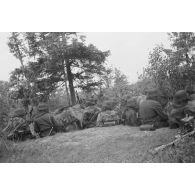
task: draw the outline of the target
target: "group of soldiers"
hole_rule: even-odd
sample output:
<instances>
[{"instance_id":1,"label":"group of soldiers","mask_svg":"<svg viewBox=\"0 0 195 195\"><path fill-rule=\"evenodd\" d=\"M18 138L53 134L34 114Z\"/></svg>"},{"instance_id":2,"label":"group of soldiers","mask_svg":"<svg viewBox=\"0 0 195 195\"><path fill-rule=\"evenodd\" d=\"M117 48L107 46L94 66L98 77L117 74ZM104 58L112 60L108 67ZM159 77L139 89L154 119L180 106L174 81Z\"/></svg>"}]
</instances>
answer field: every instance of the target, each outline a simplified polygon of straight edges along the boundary
<instances>
[{"instance_id":1,"label":"group of soldiers","mask_svg":"<svg viewBox=\"0 0 195 195\"><path fill-rule=\"evenodd\" d=\"M73 124L78 128L86 128L94 126L102 126L107 123L112 125L121 124L132 126L139 126L141 130L154 130L163 127L177 128L183 126L183 119L190 116L195 117L195 90L189 90L189 89L177 91L171 100L158 89L154 89L149 91L148 91L146 96L141 96L128 98L124 106L120 105L114 109L114 104L104 106L104 109L99 107L92 101L90 101L91 104L81 111L80 106L77 113L74 107L68 109L64 109L62 112L55 115L49 112L49 106L45 103L39 103L37 107L31 107L31 109L27 111L23 108L18 108L10 115L10 119L6 128L4 128L3 132L9 140L23 140L23 138L34 138L43 137L55 134L57 132L65 131L68 129L68 125Z\"/></svg>"},{"instance_id":2,"label":"group of soldiers","mask_svg":"<svg viewBox=\"0 0 195 195\"><path fill-rule=\"evenodd\" d=\"M7 126L3 129L3 134L6 135L7 139L14 140L22 140L25 138L36 138L54 134L57 130L58 126L53 116L49 111L49 109L46 103L40 103L37 107L36 111L34 110L32 115L32 112L30 117L29 115L30 113L23 108L19 108L14 111L10 114L10 119Z\"/></svg>"},{"instance_id":3,"label":"group of soldiers","mask_svg":"<svg viewBox=\"0 0 195 195\"><path fill-rule=\"evenodd\" d=\"M150 90L145 97L142 97L140 101L136 101L137 99L131 98L125 109L123 113L123 119L125 124L136 126L140 126L140 130L154 130L162 127L179 128L183 126L185 120L182 119L190 117L195 117L195 91L192 87L191 89L181 90L177 91L174 95L172 100L168 99L169 98L157 89Z\"/></svg>"}]
</instances>

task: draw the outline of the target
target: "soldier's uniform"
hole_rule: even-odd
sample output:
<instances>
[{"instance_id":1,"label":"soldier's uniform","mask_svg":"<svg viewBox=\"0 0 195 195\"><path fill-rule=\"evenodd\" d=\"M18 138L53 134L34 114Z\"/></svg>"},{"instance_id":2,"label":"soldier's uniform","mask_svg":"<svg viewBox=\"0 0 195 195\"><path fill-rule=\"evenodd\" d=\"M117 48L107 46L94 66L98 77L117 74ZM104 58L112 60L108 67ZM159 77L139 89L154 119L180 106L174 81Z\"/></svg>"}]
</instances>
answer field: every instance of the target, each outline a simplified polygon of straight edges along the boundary
<instances>
[{"instance_id":1,"label":"soldier's uniform","mask_svg":"<svg viewBox=\"0 0 195 195\"><path fill-rule=\"evenodd\" d=\"M173 109L171 110L169 120L169 124L171 128L175 127L179 127L182 126L181 118L182 120L185 116L185 109L188 103L189 98L187 92L183 90L180 90L176 92L173 99L173 103L172 105Z\"/></svg>"},{"instance_id":2,"label":"soldier's uniform","mask_svg":"<svg viewBox=\"0 0 195 195\"><path fill-rule=\"evenodd\" d=\"M22 131L24 132L27 131L28 127L28 125L25 119L25 117L26 113L24 109L20 108L18 109L17 109L12 113L9 121L7 126L5 127L7 128L4 128L3 132L7 137L8 139L12 139L16 138L16 136L17 132Z\"/></svg>"},{"instance_id":3,"label":"soldier's uniform","mask_svg":"<svg viewBox=\"0 0 195 195\"><path fill-rule=\"evenodd\" d=\"M125 125L134 126L135 126L139 125L138 114L138 106L139 108L137 101L137 99L135 98L131 98L131 99L127 101L127 104L125 109L122 115L122 119L123 119Z\"/></svg>"},{"instance_id":4,"label":"soldier's uniform","mask_svg":"<svg viewBox=\"0 0 195 195\"><path fill-rule=\"evenodd\" d=\"M143 101L140 103L139 112L141 120L142 125L152 125L153 127L153 129L155 129L168 126L168 121L167 123L168 117L163 111L163 110L162 106L158 100L161 95L161 93L157 90L152 90L148 92L147 99Z\"/></svg>"},{"instance_id":5,"label":"soldier's uniform","mask_svg":"<svg viewBox=\"0 0 195 195\"><path fill-rule=\"evenodd\" d=\"M188 114L186 115L193 116L195 119L195 94L191 94L193 95L190 95L188 103L185 107L184 111L185 115Z\"/></svg>"},{"instance_id":6,"label":"soldier's uniform","mask_svg":"<svg viewBox=\"0 0 195 195\"><path fill-rule=\"evenodd\" d=\"M189 99L188 103L185 108L185 114L187 114L195 117L195 85L190 85L192 86L187 86L185 90L186 90L186 91L189 95Z\"/></svg>"},{"instance_id":7,"label":"soldier's uniform","mask_svg":"<svg viewBox=\"0 0 195 195\"><path fill-rule=\"evenodd\" d=\"M44 137L46 136L53 135L56 131L57 133L58 128L57 124L53 116L49 112L48 106L44 103L40 103L37 108L38 112L36 116L34 118L34 130L40 137Z\"/></svg>"},{"instance_id":8,"label":"soldier's uniform","mask_svg":"<svg viewBox=\"0 0 195 195\"><path fill-rule=\"evenodd\" d=\"M60 113L54 116L55 122L56 122L58 127L58 131L62 132L66 132L70 131L71 130L69 129L74 130L78 129L77 122L79 121L76 117L75 111L76 112L74 108L68 108L66 109L65 109ZM82 122L82 117L80 116L80 122ZM81 115L83 114L79 114ZM77 113L78 115L78 112Z\"/></svg>"}]
</instances>

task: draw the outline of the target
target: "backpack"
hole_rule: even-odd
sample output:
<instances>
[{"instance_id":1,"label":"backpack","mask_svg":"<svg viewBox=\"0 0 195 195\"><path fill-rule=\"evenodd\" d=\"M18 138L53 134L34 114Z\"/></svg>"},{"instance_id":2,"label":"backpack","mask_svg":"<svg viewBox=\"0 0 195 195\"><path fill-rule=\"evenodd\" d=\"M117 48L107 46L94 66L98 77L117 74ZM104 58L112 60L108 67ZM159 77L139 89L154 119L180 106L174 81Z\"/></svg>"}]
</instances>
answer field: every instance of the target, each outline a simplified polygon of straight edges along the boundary
<instances>
[{"instance_id":1,"label":"backpack","mask_svg":"<svg viewBox=\"0 0 195 195\"><path fill-rule=\"evenodd\" d=\"M120 118L117 112L112 110L113 111L108 110L106 111L100 112L98 115L97 121L96 125L99 126L109 126L118 125L120 121Z\"/></svg>"}]
</instances>

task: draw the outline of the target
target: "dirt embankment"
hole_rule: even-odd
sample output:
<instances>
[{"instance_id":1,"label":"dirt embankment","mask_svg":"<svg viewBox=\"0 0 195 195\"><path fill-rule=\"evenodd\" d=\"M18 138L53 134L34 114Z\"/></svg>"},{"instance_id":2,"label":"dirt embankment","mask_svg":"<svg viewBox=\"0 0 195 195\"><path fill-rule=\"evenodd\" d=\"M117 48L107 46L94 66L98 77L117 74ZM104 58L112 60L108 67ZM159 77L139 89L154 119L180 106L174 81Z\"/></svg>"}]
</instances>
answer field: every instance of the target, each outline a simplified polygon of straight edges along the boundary
<instances>
[{"instance_id":1,"label":"dirt embankment","mask_svg":"<svg viewBox=\"0 0 195 195\"><path fill-rule=\"evenodd\" d=\"M100 128L92 128L84 130L74 132L66 133L60 133L50 137L47 137L35 140L30 140L14 144L14 148L13 152L6 157L0 159L1 162L30 162L28 163L37 162L55 162L53 163L62 162L68 162L72 163L79 162L93 162L97 163L106 162L150 162L151 160L148 151L152 148L168 143L174 140L178 130L171 130L167 128L161 129L151 132L147 132L139 131L139 128L135 127L131 127L125 126L119 125L121 126L106 127Z\"/></svg>"}]
</instances>

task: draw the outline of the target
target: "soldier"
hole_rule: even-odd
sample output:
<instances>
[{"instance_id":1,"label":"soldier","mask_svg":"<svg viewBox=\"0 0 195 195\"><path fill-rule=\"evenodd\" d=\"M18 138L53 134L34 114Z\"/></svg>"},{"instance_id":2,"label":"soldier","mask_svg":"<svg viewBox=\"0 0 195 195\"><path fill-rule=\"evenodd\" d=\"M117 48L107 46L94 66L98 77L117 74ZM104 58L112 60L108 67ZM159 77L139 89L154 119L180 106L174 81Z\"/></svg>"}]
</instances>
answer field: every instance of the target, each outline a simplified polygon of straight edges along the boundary
<instances>
[{"instance_id":1,"label":"soldier","mask_svg":"<svg viewBox=\"0 0 195 195\"><path fill-rule=\"evenodd\" d=\"M195 94L191 94L189 98L188 104L186 105L184 111L185 115L192 116L195 118Z\"/></svg>"},{"instance_id":2,"label":"soldier","mask_svg":"<svg viewBox=\"0 0 195 195\"><path fill-rule=\"evenodd\" d=\"M38 106L37 110L38 110L37 114L34 118L34 131L41 137L43 137L55 134L58 130L58 126L57 123L54 118L49 112L49 108L48 108L47 104L43 103L40 103Z\"/></svg>"},{"instance_id":3,"label":"soldier","mask_svg":"<svg viewBox=\"0 0 195 195\"><path fill-rule=\"evenodd\" d=\"M192 100L194 95L195 97L195 86L189 85L187 86L186 86L185 90L188 95L189 95L189 99L191 99L192 98ZM193 97L191 97L191 96L192 96Z\"/></svg>"},{"instance_id":4,"label":"soldier","mask_svg":"<svg viewBox=\"0 0 195 195\"><path fill-rule=\"evenodd\" d=\"M62 132L66 132L78 129L82 127L82 112L81 110L83 109L80 109L81 112L78 113L79 108L75 105L74 107L65 108L59 113L55 115L54 114L54 118L56 122L58 127L58 131Z\"/></svg>"},{"instance_id":5,"label":"soldier","mask_svg":"<svg viewBox=\"0 0 195 195\"><path fill-rule=\"evenodd\" d=\"M96 122L98 115L99 114L101 110L100 108L96 106L96 102L93 98L92 100L91 98L90 103L88 103L88 108L87 106L84 110L83 117L83 122L82 120L83 125L83 128L88 128L96 126Z\"/></svg>"},{"instance_id":6,"label":"soldier","mask_svg":"<svg viewBox=\"0 0 195 195\"><path fill-rule=\"evenodd\" d=\"M137 100L136 98L132 98L129 100L127 100L127 104L125 109L122 115L122 118L124 122L124 125L134 126L138 126L139 125L138 114L138 105Z\"/></svg>"},{"instance_id":7,"label":"soldier","mask_svg":"<svg viewBox=\"0 0 195 195\"><path fill-rule=\"evenodd\" d=\"M168 117L163 111L162 105L160 104L159 99L162 95L159 90L154 89L149 91L148 92L146 100L144 100L140 103L139 112L141 120L142 125L140 127L141 131L142 129L142 128L146 130L155 130L155 129L168 126L168 121L167 123ZM149 127L147 128L149 129L145 129L145 126Z\"/></svg>"},{"instance_id":8,"label":"soldier","mask_svg":"<svg viewBox=\"0 0 195 195\"><path fill-rule=\"evenodd\" d=\"M6 128L3 131L3 132L7 137L7 138L11 140L18 139L23 138L19 136L28 132L28 125L26 119L25 121L26 114L25 110L22 108L17 108L11 115L11 117Z\"/></svg>"},{"instance_id":9,"label":"soldier","mask_svg":"<svg viewBox=\"0 0 195 195\"><path fill-rule=\"evenodd\" d=\"M185 114L186 114L190 116L193 116L195 119L195 84L194 86L188 87L186 90L186 91L189 95L189 99L188 103L185 108L185 112L184 110Z\"/></svg>"},{"instance_id":10,"label":"soldier","mask_svg":"<svg viewBox=\"0 0 195 195\"><path fill-rule=\"evenodd\" d=\"M185 116L185 107L186 107L188 103L189 97L185 90L180 90L176 92L173 98L173 102L172 106L173 108L170 113L169 122L170 128L177 128L182 126L181 118L182 120Z\"/></svg>"}]
</instances>

